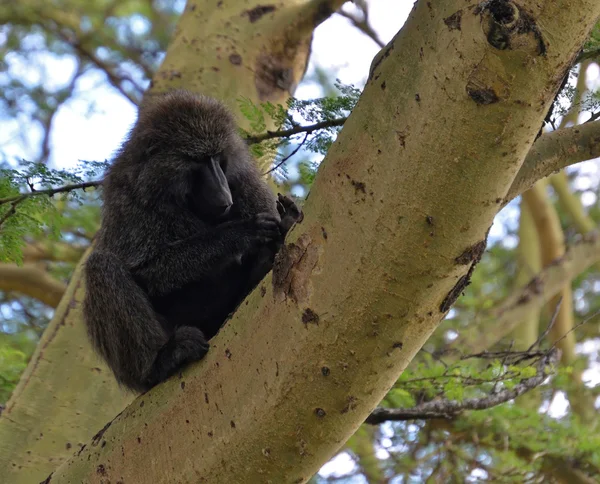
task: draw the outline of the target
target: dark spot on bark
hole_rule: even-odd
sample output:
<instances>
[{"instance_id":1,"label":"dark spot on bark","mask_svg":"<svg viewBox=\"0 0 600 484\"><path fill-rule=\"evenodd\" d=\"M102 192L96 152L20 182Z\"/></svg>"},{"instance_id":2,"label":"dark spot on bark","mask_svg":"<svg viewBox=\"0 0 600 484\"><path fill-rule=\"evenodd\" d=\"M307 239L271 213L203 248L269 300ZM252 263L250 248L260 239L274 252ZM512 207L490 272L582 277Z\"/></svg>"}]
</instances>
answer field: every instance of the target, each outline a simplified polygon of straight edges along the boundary
<instances>
[{"instance_id":1,"label":"dark spot on bark","mask_svg":"<svg viewBox=\"0 0 600 484\"><path fill-rule=\"evenodd\" d=\"M69 442L67 442L66 445L66 449L68 450L72 448L72 444Z\"/></svg>"},{"instance_id":2,"label":"dark spot on bark","mask_svg":"<svg viewBox=\"0 0 600 484\"><path fill-rule=\"evenodd\" d=\"M83 451L86 447L86 446L84 443L80 448L78 452L77 451L77 456L79 456Z\"/></svg>"},{"instance_id":3,"label":"dark spot on bark","mask_svg":"<svg viewBox=\"0 0 600 484\"><path fill-rule=\"evenodd\" d=\"M386 83L384 80L381 84L381 90L385 90L386 88Z\"/></svg>"},{"instance_id":4,"label":"dark spot on bark","mask_svg":"<svg viewBox=\"0 0 600 484\"><path fill-rule=\"evenodd\" d=\"M141 407L139 408L144 407L145 403L146 402L142 400L143 401L141 401L139 406Z\"/></svg>"},{"instance_id":5,"label":"dark spot on bark","mask_svg":"<svg viewBox=\"0 0 600 484\"><path fill-rule=\"evenodd\" d=\"M264 297L266 294L266 287L263 285L261 285L260 288L260 293L261 297Z\"/></svg>"},{"instance_id":6,"label":"dark spot on bark","mask_svg":"<svg viewBox=\"0 0 600 484\"><path fill-rule=\"evenodd\" d=\"M460 255L455 259L455 263L462 265L466 265L472 262L480 259L485 249L486 245L486 241L482 240L473 245L469 247Z\"/></svg>"},{"instance_id":7,"label":"dark spot on bark","mask_svg":"<svg viewBox=\"0 0 600 484\"><path fill-rule=\"evenodd\" d=\"M275 5L259 5L254 8L249 10L246 10L243 15L247 15L251 23L258 21L262 16L268 13L275 11L276 9Z\"/></svg>"},{"instance_id":8,"label":"dark spot on bark","mask_svg":"<svg viewBox=\"0 0 600 484\"><path fill-rule=\"evenodd\" d=\"M470 81L467 85L466 89L467 93L477 104L482 105L487 105L495 103L499 101L498 97L494 90L490 88L481 88L476 86Z\"/></svg>"},{"instance_id":9,"label":"dark spot on bark","mask_svg":"<svg viewBox=\"0 0 600 484\"><path fill-rule=\"evenodd\" d=\"M326 377L330 375L330 369L328 367L324 366L321 369L321 371L322 375Z\"/></svg>"},{"instance_id":10,"label":"dark spot on bark","mask_svg":"<svg viewBox=\"0 0 600 484\"><path fill-rule=\"evenodd\" d=\"M326 416L326 413L324 409L320 408L316 408L314 412L317 417L322 418Z\"/></svg>"},{"instance_id":11,"label":"dark spot on bark","mask_svg":"<svg viewBox=\"0 0 600 484\"><path fill-rule=\"evenodd\" d=\"M191 4L189 7L189 10L193 12L194 10L195 12L196 6L195 4Z\"/></svg>"},{"instance_id":12,"label":"dark spot on bark","mask_svg":"<svg viewBox=\"0 0 600 484\"><path fill-rule=\"evenodd\" d=\"M43 481L39 483L41 484L50 484L52 478L53 472Z\"/></svg>"},{"instance_id":13,"label":"dark spot on bark","mask_svg":"<svg viewBox=\"0 0 600 484\"><path fill-rule=\"evenodd\" d=\"M506 0L493 0L488 3L487 7L492 17L497 23L505 25L509 25L513 24L518 17L519 13L517 7L510 2Z\"/></svg>"},{"instance_id":14,"label":"dark spot on bark","mask_svg":"<svg viewBox=\"0 0 600 484\"><path fill-rule=\"evenodd\" d=\"M326 240L327 240L328 236L326 229L323 227L321 227L322 233L323 238Z\"/></svg>"},{"instance_id":15,"label":"dark spot on bark","mask_svg":"<svg viewBox=\"0 0 600 484\"><path fill-rule=\"evenodd\" d=\"M99 431L92 437L92 446L97 446L107 429L111 426L112 422L113 421L109 422Z\"/></svg>"},{"instance_id":16,"label":"dark spot on bark","mask_svg":"<svg viewBox=\"0 0 600 484\"><path fill-rule=\"evenodd\" d=\"M215 66L212 66L211 69L215 72L219 72L220 70L221 69Z\"/></svg>"},{"instance_id":17,"label":"dark spot on bark","mask_svg":"<svg viewBox=\"0 0 600 484\"><path fill-rule=\"evenodd\" d=\"M141 437L138 436L137 439L138 444L141 444Z\"/></svg>"},{"instance_id":18,"label":"dark spot on bark","mask_svg":"<svg viewBox=\"0 0 600 484\"><path fill-rule=\"evenodd\" d=\"M534 20L528 13L520 9L519 6L507 0L493 0L488 2L482 2L479 7L474 10L474 14L490 13L487 17L482 17L484 21L484 30L487 31L487 41L494 47L500 50L510 49L512 46L512 39L517 36L522 37L531 34L537 43L537 55L545 55L546 51L546 44L541 33ZM518 42L514 45L522 44L522 42Z\"/></svg>"},{"instance_id":19,"label":"dark spot on bark","mask_svg":"<svg viewBox=\"0 0 600 484\"><path fill-rule=\"evenodd\" d=\"M283 246L276 256L273 268L272 285L273 283L273 294L276 300L283 301L288 298L296 303L303 302L309 298L310 277L319 260L319 252L309 235L304 233L293 243Z\"/></svg>"},{"instance_id":20,"label":"dark spot on bark","mask_svg":"<svg viewBox=\"0 0 600 484\"><path fill-rule=\"evenodd\" d=\"M185 381L182 381L180 384L181 389L184 390L185 388Z\"/></svg>"},{"instance_id":21,"label":"dark spot on bark","mask_svg":"<svg viewBox=\"0 0 600 484\"><path fill-rule=\"evenodd\" d=\"M497 203L495 204L498 204L502 203L503 199L501 198L496 198L495 202Z\"/></svg>"},{"instance_id":22,"label":"dark spot on bark","mask_svg":"<svg viewBox=\"0 0 600 484\"><path fill-rule=\"evenodd\" d=\"M347 397L347 402L343 409L341 411L342 415L350 411L355 409L357 405L357 398L351 395Z\"/></svg>"},{"instance_id":23,"label":"dark spot on bark","mask_svg":"<svg viewBox=\"0 0 600 484\"><path fill-rule=\"evenodd\" d=\"M449 310L458 298L463 291L470 283L470 279L468 275L463 275L454 286L447 295L442 302L440 306L440 312L444 313Z\"/></svg>"},{"instance_id":24,"label":"dark spot on bark","mask_svg":"<svg viewBox=\"0 0 600 484\"><path fill-rule=\"evenodd\" d=\"M106 469L104 465L102 464L101 464L97 466L96 473L103 476L106 476Z\"/></svg>"},{"instance_id":25,"label":"dark spot on bark","mask_svg":"<svg viewBox=\"0 0 600 484\"><path fill-rule=\"evenodd\" d=\"M222 7L223 3L223 1L221 0L217 2L217 6L218 8Z\"/></svg>"},{"instance_id":26,"label":"dark spot on bark","mask_svg":"<svg viewBox=\"0 0 600 484\"><path fill-rule=\"evenodd\" d=\"M397 138L399 142L401 147L403 148L405 147L405 143L406 137L407 137L405 133L400 131L396 131Z\"/></svg>"},{"instance_id":27,"label":"dark spot on bark","mask_svg":"<svg viewBox=\"0 0 600 484\"><path fill-rule=\"evenodd\" d=\"M364 194L366 194L366 187L365 183L359 181L353 180L351 180L351 183L355 190L355 193L361 192Z\"/></svg>"},{"instance_id":28,"label":"dark spot on bark","mask_svg":"<svg viewBox=\"0 0 600 484\"><path fill-rule=\"evenodd\" d=\"M241 65L242 63L242 58L239 54L235 53L234 53L229 56L229 61L234 65Z\"/></svg>"},{"instance_id":29,"label":"dark spot on bark","mask_svg":"<svg viewBox=\"0 0 600 484\"><path fill-rule=\"evenodd\" d=\"M213 437L213 433L214 432L210 431L206 434L210 437Z\"/></svg>"},{"instance_id":30,"label":"dark spot on bark","mask_svg":"<svg viewBox=\"0 0 600 484\"><path fill-rule=\"evenodd\" d=\"M104 439L102 442L101 448L104 448L106 446L106 442Z\"/></svg>"},{"instance_id":31,"label":"dark spot on bark","mask_svg":"<svg viewBox=\"0 0 600 484\"><path fill-rule=\"evenodd\" d=\"M370 81L376 68L380 65L382 61L390 55L392 50L394 49L394 45L392 40L392 42L378 53L374 58L370 67L368 81Z\"/></svg>"},{"instance_id":32,"label":"dark spot on bark","mask_svg":"<svg viewBox=\"0 0 600 484\"><path fill-rule=\"evenodd\" d=\"M207 393L205 392L204 396L205 398L205 403L208 404L209 404L209 398Z\"/></svg>"},{"instance_id":33,"label":"dark spot on bark","mask_svg":"<svg viewBox=\"0 0 600 484\"><path fill-rule=\"evenodd\" d=\"M321 23L331 16L333 13L328 2L321 2L318 7L316 13L314 17L314 25L317 25Z\"/></svg>"},{"instance_id":34,"label":"dark spot on bark","mask_svg":"<svg viewBox=\"0 0 600 484\"><path fill-rule=\"evenodd\" d=\"M305 324L313 323L318 325L320 319L318 315L312 309L308 308L303 311L302 318L302 322Z\"/></svg>"},{"instance_id":35,"label":"dark spot on bark","mask_svg":"<svg viewBox=\"0 0 600 484\"><path fill-rule=\"evenodd\" d=\"M393 348L396 349L402 349L403 347L403 343L401 342L396 342L393 344Z\"/></svg>"},{"instance_id":36,"label":"dark spot on bark","mask_svg":"<svg viewBox=\"0 0 600 484\"><path fill-rule=\"evenodd\" d=\"M293 90L294 82L294 71L289 60L282 55L262 52L257 59L255 69L255 84L258 92L261 99L267 99L277 90L285 91L289 93Z\"/></svg>"},{"instance_id":37,"label":"dark spot on bark","mask_svg":"<svg viewBox=\"0 0 600 484\"><path fill-rule=\"evenodd\" d=\"M426 217L426 223L431 226L435 225L434 224L434 218L432 216L428 215Z\"/></svg>"},{"instance_id":38,"label":"dark spot on bark","mask_svg":"<svg viewBox=\"0 0 600 484\"><path fill-rule=\"evenodd\" d=\"M271 451L270 450L269 448L263 448L262 451L263 455L266 457L270 456Z\"/></svg>"},{"instance_id":39,"label":"dark spot on bark","mask_svg":"<svg viewBox=\"0 0 600 484\"><path fill-rule=\"evenodd\" d=\"M231 419L230 424L231 428L236 428L235 422L232 420Z\"/></svg>"},{"instance_id":40,"label":"dark spot on bark","mask_svg":"<svg viewBox=\"0 0 600 484\"><path fill-rule=\"evenodd\" d=\"M472 261L467 273L460 278L441 303L440 308L440 312L444 313L449 310L460 295L469 284L473 271L481 259L487 243L487 239L489 232L489 228L484 239L465 251L456 261L457 263L461 263L457 260L463 257L468 258Z\"/></svg>"},{"instance_id":41,"label":"dark spot on bark","mask_svg":"<svg viewBox=\"0 0 600 484\"><path fill-rule=\"evenodd\" d=\"M229 359L231 359L232 354L230 350L228 349L226 349L225 352L226 357Z\"/></svg>"},{"instance_id":42,"label":"dark spot on bark","mask_svg":"<svg viewBox=\"0 0 600 484\"><path fill-rule=\"evenodd\" d=\"M444 19L444 22L447 26L450 31L455 30L461 30L462 12L462 10L459 10L452 15Z\"/></svg>"},{"instance_id":43,"label":"dark spot on bark","mask_svg":"<svg viewBox=\"0 0 600 484\"><path fill-rule=\"evenodd\" d=\"M416 94L415 95L415 99L417 103L418 101L418 104L421 100L419 93L418 93Z\"/></svg>"}]
</instances>

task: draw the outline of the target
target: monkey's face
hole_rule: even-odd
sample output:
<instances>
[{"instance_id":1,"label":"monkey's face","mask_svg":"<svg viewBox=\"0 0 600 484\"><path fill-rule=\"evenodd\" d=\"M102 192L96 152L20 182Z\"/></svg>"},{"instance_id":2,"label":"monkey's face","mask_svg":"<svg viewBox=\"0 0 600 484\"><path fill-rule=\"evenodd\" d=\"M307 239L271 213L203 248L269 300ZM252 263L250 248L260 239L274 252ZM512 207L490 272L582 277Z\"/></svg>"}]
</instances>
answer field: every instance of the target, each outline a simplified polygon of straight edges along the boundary
<instances>
[{"instance_id":1,"label":"monkey's face","mask_svg":"<svg viewBox=\"0 0 600 484\"><path fill-rule=\"evenodd\" d=\"M191 202L193 211L197 213L201 218L205 218L211 220L217 220L226 216L232 207L233 201L230 189L225 172L226 168L226 158L221 154L219 155L205 156L198 160L194 159L188 160L195 165L192 167L192 177L191 190L187 198Z\"/></svg>"}]
</instances>

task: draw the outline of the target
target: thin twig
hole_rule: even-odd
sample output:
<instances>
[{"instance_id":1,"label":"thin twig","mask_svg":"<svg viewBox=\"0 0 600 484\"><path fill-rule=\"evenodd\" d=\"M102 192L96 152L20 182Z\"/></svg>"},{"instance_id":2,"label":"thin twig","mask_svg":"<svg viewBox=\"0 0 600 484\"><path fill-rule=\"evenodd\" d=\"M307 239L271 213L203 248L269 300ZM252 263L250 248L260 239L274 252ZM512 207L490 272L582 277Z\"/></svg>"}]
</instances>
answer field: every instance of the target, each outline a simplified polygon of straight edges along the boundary
<instances>
[{"instance_id":1,"label":"thin twig","mask_svg":"<svg viewBox=\"0 0 600 484\"><path fill-rule=\"evenodd\" d=\"M38 190L9 197L4 198L0 198L0 205L15 202L19 203L27 198L34 197L32 196L46 195L50 197L56 194L61 193L68 192L79 189L85 190L87 188L101 186L103 181L91 181L89 182L84 182L77 184L66 185L61 187Z\"/></svg>"},{"instance_id":2,"label":"thin twig","mask_svg":"<svg viewBox=\"0 0 600 484\"><path fill-rule=\"evenodd\" d=\"M264 173L262 175L266 175L276 170L280 167L289 159L296 154L305 143L306 142L309 135L308 131L301 143L297 146L295 150L287 156L282 159L279 163Z\"/></svg>"},{"instance_id":3,"label":"thin twig","mask_svg":"<svg viewBox=\"0 0 600 484\"><path fill-rule=\"evenodd\" d=\"M306 126L297 126L287 130L273 131L267 131L264 133L258 135L245 138L245 141L249 144L255 144L266 140L278 138L284 138L303 133L310 134L320 129L338 126L342 126L345 122L347 118L337 118L339 119L328 120Z\"/></svg>"},{"instance_id":4,"label":"thin twig","mask_svg":"<svg viewBox=\"0 0 600 484\"><path fill-rule=\"evenodd\" d=\"M551 318L549 323L547 327L544 331L534 343L528 348L526 352L528 352L540 344L543 339L547 336L554 325L558 315L562 302L562 295L558 301Z\"/></svg>"}]
</instances>

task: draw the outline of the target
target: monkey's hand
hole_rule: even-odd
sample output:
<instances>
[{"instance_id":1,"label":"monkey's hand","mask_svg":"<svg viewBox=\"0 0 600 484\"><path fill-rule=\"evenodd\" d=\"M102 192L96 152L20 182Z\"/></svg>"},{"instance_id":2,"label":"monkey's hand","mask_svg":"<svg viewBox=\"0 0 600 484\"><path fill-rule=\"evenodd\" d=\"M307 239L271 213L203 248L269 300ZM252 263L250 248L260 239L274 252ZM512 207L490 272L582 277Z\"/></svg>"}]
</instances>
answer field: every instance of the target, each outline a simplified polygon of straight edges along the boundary
<instances>
[{"instance_id":1,"label":"monkey's hand","mask_svg":"<svg viewBox=\"0 0 600 484\"><path fill-rule=\"evenodd\" d=\"M261 213L249 219L229 221L219 225L219 229L224 237L229 240L234 251L242 255L253 252L264 246L269 245L273 242L278 243L282 240L282 233L280 227L280 223L276 216L269 213Z\"/></svg>"},{"instance_id":2,"label":"monkey's hand","mask_svg":"<svg viewBox=\"0 0 600 484\"><path fill-rule=\"evenodd\" d=\"M303 213L297 206L293 200L289 197L278 193L277 208L281 218L280 226L283 237L285 236L295 222L301 223L303 217Z\"/></svg>"}]
</instances>

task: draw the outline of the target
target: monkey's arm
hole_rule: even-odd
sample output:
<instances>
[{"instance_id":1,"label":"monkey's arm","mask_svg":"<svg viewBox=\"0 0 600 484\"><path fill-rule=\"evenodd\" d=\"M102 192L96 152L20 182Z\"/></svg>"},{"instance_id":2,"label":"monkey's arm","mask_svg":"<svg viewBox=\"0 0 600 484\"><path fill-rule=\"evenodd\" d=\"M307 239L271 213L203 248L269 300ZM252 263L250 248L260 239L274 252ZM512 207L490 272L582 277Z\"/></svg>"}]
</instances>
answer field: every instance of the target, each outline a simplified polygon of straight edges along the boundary
<instances>
[{"instance_id":1,"label":"monkey's arm","mask_svg":"<svg viewBox=\"0 0 600 484\"><path fill-rule=\"evenodd\" d=\"M206 231L183 240L168 244L149 258L131 268L133 275L151 297L162 296L182 287L191 282L197 281L207 276L213 276L218 271L237 260L244 254L281 237L278 220L268 214L260 214L252 219L226 222Z\"/></svg>"}]
</instances>

